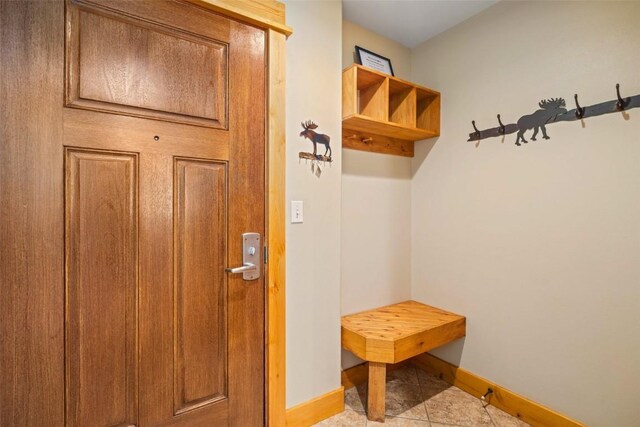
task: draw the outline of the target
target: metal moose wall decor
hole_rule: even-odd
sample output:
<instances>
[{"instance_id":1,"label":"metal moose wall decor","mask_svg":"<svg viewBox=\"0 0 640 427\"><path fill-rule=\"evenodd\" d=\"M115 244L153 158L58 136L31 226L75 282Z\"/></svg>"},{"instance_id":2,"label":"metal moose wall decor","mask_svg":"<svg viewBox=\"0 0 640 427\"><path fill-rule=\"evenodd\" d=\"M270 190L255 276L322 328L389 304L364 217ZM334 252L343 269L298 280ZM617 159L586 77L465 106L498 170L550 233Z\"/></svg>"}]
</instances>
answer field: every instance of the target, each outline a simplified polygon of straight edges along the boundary
<instances>
[{"instance_id":1,"label":"metal moose wall decor","mask_svg":"<svg viewBox=\"0 0 640 427\"><path fill-rule=\"evenodd\" d=\"M540 130L544 139L550 139L547 133L546 126L557 122L581 120L610 113L623 112L640 106L640 95L623 98L621 97L619 84L616 84L616 91L617 99L585 107L581 107L578 101L578 95L574 94L575 109L567 111L565 99L555 98L539 101L539 109L531 114L520 117L517 122L504 125L499 114L497 116L499 126L493 128L482 130L477 129L475 120L471 122L475 132L470 133L468 141L479 141L483 139L517 133L515 144L519 146L528 142L525 138L525 133L530 130L534 130L529 140L535 141Z\"/></svg>"},{"instance_id":2,"label":"metal moose wall decor","mask_svg":"<svg viewBox=\"0 0 640 427\"><path fill-rule=\"evenodd\" d=\"M320 134L314 131L319 127L312 121L301 122L303 130L299 135L299 136L309 140L313 145L313 153L305 152L299 152L299 159L304 159L307 161L311 161L311 170L317 177L321 176L323 164L332 162L332 151L330 145L330 137L325 134ZM324 154L317 154L318 145L323 145L325 149Z\"/></svg>"}]
</instances>

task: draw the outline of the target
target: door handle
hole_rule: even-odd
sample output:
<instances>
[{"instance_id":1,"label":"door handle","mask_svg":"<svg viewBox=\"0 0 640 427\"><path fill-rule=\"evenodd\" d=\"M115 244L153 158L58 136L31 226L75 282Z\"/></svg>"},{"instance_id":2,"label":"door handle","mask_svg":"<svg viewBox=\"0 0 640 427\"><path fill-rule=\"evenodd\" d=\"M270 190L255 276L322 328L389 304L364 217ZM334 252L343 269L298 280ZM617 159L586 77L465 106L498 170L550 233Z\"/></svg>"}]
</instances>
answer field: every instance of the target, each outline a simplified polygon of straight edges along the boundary
<instances>
[{"instance_id":1,"label":"door handle","mask_svg":"<svg viewBox=\"0 0 640 427\"><path fill-rule=\"evenodd\" d=\"M256 265L255 265L251 263L248 263L240 267L231 268L227 268L226 267L225 272L235 274L240 273L251 272L257 269Z\"/></svg>"},{"instance_id":2,"label":"door handle","mask_svg":"<svg viewBox=\"0 0 640 427\"><path fill-rule=\"evenodd\" d=\"M260 243L261 237L259 233L245 233L242 235L243 245L243 265L238 267L230 268L226 268L225 272L233 274L239 273L243 273L243 279L247 281L258 279L261 274L261 248Z\"/></svg>"}]
</instances>

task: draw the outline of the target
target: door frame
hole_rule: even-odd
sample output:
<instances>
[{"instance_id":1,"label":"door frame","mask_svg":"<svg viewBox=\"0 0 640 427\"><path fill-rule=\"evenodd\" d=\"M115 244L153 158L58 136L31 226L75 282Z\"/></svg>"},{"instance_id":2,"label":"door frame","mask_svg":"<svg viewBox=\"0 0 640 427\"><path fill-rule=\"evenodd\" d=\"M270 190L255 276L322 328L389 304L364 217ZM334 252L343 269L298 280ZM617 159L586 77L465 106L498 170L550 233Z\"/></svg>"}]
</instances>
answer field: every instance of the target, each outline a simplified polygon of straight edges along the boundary
<instances>
[{"instance_id":1,"label":"door frame","mask_svg":"<svg viewBox=\"0 0 640 427\"><path fill-rule=\"evenodd\" d=\"M286 183L285 126L286 66L285 55L286 39L294 31L286 25L284 4L275 0L244 0L240 3L236 0L187 0L193 3L255 26L265 29L267 54L267 102L266 195L266 241L268 252L266 272L265 343L265 420L267 426L278 427L286 425L286 358L285 287L286 275L285 252L285 224L286 219L285 188Z\"/></svg>"}]
</instances>

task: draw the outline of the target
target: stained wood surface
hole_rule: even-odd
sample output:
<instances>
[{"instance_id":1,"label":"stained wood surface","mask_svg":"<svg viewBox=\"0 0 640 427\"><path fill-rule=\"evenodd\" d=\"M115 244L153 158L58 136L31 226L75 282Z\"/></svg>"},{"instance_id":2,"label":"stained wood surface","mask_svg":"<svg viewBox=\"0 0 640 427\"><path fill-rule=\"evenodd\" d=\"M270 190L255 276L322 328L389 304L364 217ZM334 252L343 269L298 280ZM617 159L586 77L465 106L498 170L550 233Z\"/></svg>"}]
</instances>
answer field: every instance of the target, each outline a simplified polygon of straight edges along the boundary
<instances>
[{"instance_id":1,"label":"stained wood surface","mask_svg":"<svg viewBox=\"0 0 640 427\"><path fill-rule=\"evenodd\" d=\"M153 2L101 1L101 16L119 16L118 22L136 21L136 27L163 26L163 33L205 37L222 28L227 36L218 42L228 46L228 130L153 119L119 110L65 108L65 5L63 1L0 2L0 58L2 107L0 125L0 194L2 198L0 237L3 243L0 261L1 335L0 358L3 385L0 389L0 426L110 425L239 426L264 424L265 281L244 282L241 276L226 278L223 267L242 264L241 234L249 230L265 234L266 47L264 31L182 2ZM169 86L154 98L160 107L179 99ZM114 95L123 91L127 77L141 79L139 74L123 72L122 80L110 79ZM169 16L175 5L187 8L185 13ZM146 39L132 37L129 42L144 44Z\"/></svg>"},{"instance_id":2,"label":"stained wood surface","mask_svg":"<svg viewBox=\"0 0 640 427\"><path fill-rule=\"evenodd\" d=\"M225 265L227 239L226 232L226 165L221 162L196 160L176 158L174 163L175 213L174 231L175 271L175 321L176 338L174 358L176 367L174 405L178 414L203 405L226 398L227 299Z\"/></svg>"},{"instance_id":3,"label":"stained wood surface","mask_svg":"<svg viewBox=\"0 0 640 427\"><path fill-rule=\"evenodd\" d=\"M343 118L343 129L358 131L368 136L384 136L392 138L414 141L430 138L438 135L435 131L413 127L409 127L393 122L376 120L370 117L358 114L352 116Z\"/></svg>"},{"instance_id":4,"label":"stained wood surface","mask_svg":"<svg viewBox=\"0 0 640 427\"><path fill-rule=\"evenodd\" d=\"M396 363L464 336L466 323L464 317L414 301L404 302L342 317L342 346L364 360L388 363Z\"/></svg>"},{"instance_id":5,"label":"stained wood surface","mask_svg":"<svg viewBox=\"0 0 640 427\"><path fill-rule=\"evenodd\" d=\"M227 50L229 21L202 9L176 2L158 2L155 10L150 13L143 3L108 0L94 5L70 3L67 12L68 41L67 94L67 106L101 111L112 111L124 114L225 129L227 125ZM171 16L189 15L193 18L191 24L172 22ZM106 12L108 6L133 16ZM142 15L146 20L136 19Z\"/></svg>"},{"instance_id":6,"label":"stained wood surface","mask_svg":"<svg viewBox=\"0 0 640 427\"><path fill-rule=\"evenodd\" d=\"M309 427L315 425L321 421L344 411L345 406L344 391L344 386L297 405L291 408L286 411L286 424L281 424L282 426L293 427Z\"/></svg>"},{"instance_id":7,"label":"stained wood surface","mask_svg":"<svg viewBox=\"0 0 640 427\"><path fill-rule=\"evenodd\" d=\"M367 418L370 420L380 422L384 422L385 418L385 403L386 371L386 363L370 362L368 364L368 377L367 400Z\"/></svg>"},{"instance_id":8,"label":"stained wood surface","mask_svg":"<svg viewBox=\"0 0 640 427\"><path fill-rule=\"evenodd\" d=\"M286 80L285 35L269 29L268 34L269 65L268 70L268 184L268 220L267 243L269 250L266 272L268 293L267 298L267 394L266 402L267 412L267 424L271 426L282 426L286 421L286 327L285 302L286 273L285 254L286 200L285 196L286 180L285 172L286 152L286 140L284 131L285 117L286 91L285 84Z\"/></svg>"},{"instance_id":9,"label":"stained wood surface","mask_svg":"<svg viewBox=\"0 0 640 427\"><path fill-rule=\"evenodd\" d=\"M59 143L63 136L62 117L64 70L61 60L64 54L64 2L0 1L0 171L0 379L0 426L59 426L64 424L64 177L62 170L64 151Z\"/></svg>"},{"instance_id":10,"label":"stained wood surface","mask_svg":"<svg viewBox=\"0 0 640 427\"><path fill-rule=\"evenodd\" d=\"M414 157L414 142L408 140L396 139L383 136L368 136L359 131L347 129L343 129L343 133L342 137L343 147L363 151L402 156L407 157Z\"/></svg>"},{"instance_id":11,"label":"stained wood surface","mask_svg":"<svg viewBox=\"0 0 640 427\"><path fill-rule=\"evenodd\" d=\"M440 94L436 91L379 72L360 65L355 64L343 70L342 97L343 136L356 131L365 137L358 141L343 141L343 147L367 151L413 157L413 142L440 135Z\"/></svg>"},{"instance_id":12,"label":"stained wood surface","mask_svg":"<svg viewBox=\"0 0 640 427\"><path fill-rule=\"evenodd\" d=\"M193 3L214 10L223 14L257 26L257 27L271 30L287 36L291 35L293 32L292 28L286 25L285 12L285 6L283 2L272 0L187 0Z\"/></svg>"}]
</instances>

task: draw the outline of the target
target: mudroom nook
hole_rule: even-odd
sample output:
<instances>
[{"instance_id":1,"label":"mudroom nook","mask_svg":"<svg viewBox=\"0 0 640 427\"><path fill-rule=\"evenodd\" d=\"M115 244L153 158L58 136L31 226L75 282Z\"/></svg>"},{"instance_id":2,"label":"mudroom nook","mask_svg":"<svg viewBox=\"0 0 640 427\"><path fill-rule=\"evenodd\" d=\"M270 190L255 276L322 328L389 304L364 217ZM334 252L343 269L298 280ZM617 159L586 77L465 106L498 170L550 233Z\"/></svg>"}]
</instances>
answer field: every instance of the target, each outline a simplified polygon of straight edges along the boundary
<instances>
[{"instance_id":1,"label":"mudroom nook","mask_svg":"<svg viewBox=\"0 0 640 427\"><path fill-rule=\"evenodd\" d=\"M0 0L0 427L98 426L325 427L637 427L640 422L640 83L640 1L431 0Z\"/></svg>"}]
</instances>

